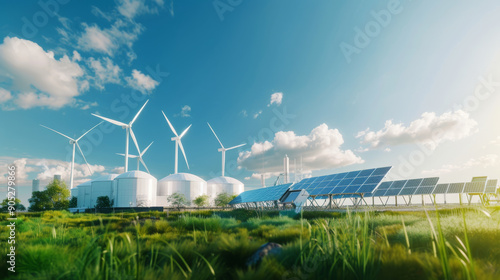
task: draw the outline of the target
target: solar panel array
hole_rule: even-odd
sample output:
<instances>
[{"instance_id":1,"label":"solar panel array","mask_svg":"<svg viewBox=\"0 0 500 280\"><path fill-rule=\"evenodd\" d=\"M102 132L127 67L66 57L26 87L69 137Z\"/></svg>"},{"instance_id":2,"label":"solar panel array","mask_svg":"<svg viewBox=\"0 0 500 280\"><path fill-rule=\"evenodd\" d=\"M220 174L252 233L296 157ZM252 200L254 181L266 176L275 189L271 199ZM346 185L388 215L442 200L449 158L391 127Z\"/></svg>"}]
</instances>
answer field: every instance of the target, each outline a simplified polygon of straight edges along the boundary
<instances>
[{"instance_id":1,"label":"solar panel array","mask_svg":"<svg viewBox=\"0 0 500 280\"><path fill-rule=\"evenodd\" d=\"M229 204L235 204L251 202L255 202L272 201L279 200L292 184L293 183L288 183L290 184L285 184L276 186L257 189L243 192L230 202Z\"/></svg>"},{"instance_id":2,"label":"solar panel array","mask_svg":"<svg viewBox=\"0 0 500 280\"><path fill-rule=\"evenodd\" d=\"M432 177L428 178L422 178L418 179L402 180L382 182L378 188L374 192L370 194L366 194L365 197L378 197L387 196L410 195L416 195L431 194L436 186L439 179L438 177Z\"/></svg>"},{"instance_id":3,"label":"solar panel array","mask_svg":"<svg viewBox=\"0 0 500 280\"><path fill-rule=\"evenodd\" d=\"M486 184L485 193L489 194L493 194L496 193L497 183L498 185L498 180L494 179L495 180L488 180Z\"/></svg>"},{"instance_id":4,"label":"solar panel array","mask_svg":"<svg viewBox=\"0 0 500 280\"><path fill-rule=\"evenodd\" d=\"M381 167L383 168L370 169L334 174L304 179L292 186L293 190L303 189L307 190L310 195L316 196L334 194L332 195L347 194L371 193L382 180L391 168L392 167Z\"/></svg>"}]
</instances>

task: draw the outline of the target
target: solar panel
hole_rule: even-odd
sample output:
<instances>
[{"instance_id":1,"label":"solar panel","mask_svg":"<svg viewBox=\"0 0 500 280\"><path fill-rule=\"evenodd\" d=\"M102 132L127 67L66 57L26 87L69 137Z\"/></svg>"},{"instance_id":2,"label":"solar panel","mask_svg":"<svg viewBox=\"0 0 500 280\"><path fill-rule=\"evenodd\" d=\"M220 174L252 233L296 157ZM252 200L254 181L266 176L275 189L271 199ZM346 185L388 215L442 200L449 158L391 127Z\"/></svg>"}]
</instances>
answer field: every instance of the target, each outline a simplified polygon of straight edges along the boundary
<instances>
[{"instance_id":1,"label":"solar panel","mask_svg":"<svg viewBox=\"0 0 500 280\"><path fill-rule=\"evenodd\" d=\"M424 178L417 189L414 194L417 195L432 194L436 186L438 181L439 181L439 177L432 177L428 178Z\"/></svg>"},{"instance_id":2,"label":"solar panel","mask_svg":"<svg viewBox=\"0 0 500 280\"><path fill-rule=\"evenodd\" d=\"M448 188L447 193L463 193L464 188L465 184L466 183L451 183Z\"/></svg>"},{"instance_id":3,"label":"solar panel","mask_svg":"<svg viewBox=\"0 0 500 280\"><path fill-rule=\"evenodd\" d=\"M276 186L257 189L243 192L230 202L229 204L235 204L251 202L255 202L272 201L279 200L292 184L290 183Z\"/></svg>"},{"instance_id":4,"label":"solar panel","mask_svg":"<svg viewBox=\"0 0 500 280\"><path fill-rule=\"evenodd\" d=\"M486 184L485 193L489 194L494 193L492 194L496 193L497 183L498 185L498 180L496 179L492 180L488 180Z\"/></svg>"},{"instance_id":5,"label":"solar panel","mask_svg":"<svg viewBox=\"0 0 500 280\"><path fill-rule=\"evenodd\" d=\"M487 180L487 176L482 176L478 177L473 177L471 181L472 183L481 182L486 182Z\"/></svg>"},{"instance_id":6,"label":"solar panel","mask_svg":"<svg viewBox=\"0 0 500 280\"><path fill-rule=\"evenodd\" d=\"M394 182L386 192L383 196L397 196L404 186L406 184L407 180L397 180L399 181L394 181Z\"/></svg>"},{"instance_id":7,"label":"solar panel","mask_svg":"<svg viewBox=\"0 0 500 280\"><path fill-rule=\"evenodd\" d=\"M439 179L438 177L433 177L429 178L425 178L404 180L382 182L380 185L372 194L366 197L377 196L392 196L403 195L426 194L430 194L433 190Z\"/></svg>"},{"instance_id":8,"label":"solar panel","mask_svg":"<svg viewBox=\"0 0 500 280\"><path fill-rule=\"evenodd\" d=\"M392 167L383 167L380 168L361 170L341 173L309 178L304 179L298 183L292 186L292 190L305 189L313 196L325 195L350 194L371 193L382 180L387 173Z\"/></svg>"},{"instance_id":9,"label":"solar panel","mask_svg":"<svg viewBox=\"0 0 500 280\"><path fill-rule=\"evenodd\" d=\"M486 184L486 181L477 181L475 182L468 182L465 184L464 193L484 193Z\"/></svg>"},{"instance_id":10,"label":"solar panel","mask_svg":"<svg viewBox=\"0 0 500 280\"><path fill-rule=\"evenodd\" d=\"M435 194L446 194L448 190L448 188L450 184L437 184L432 193Z\"/></svg>"}]
</instances>

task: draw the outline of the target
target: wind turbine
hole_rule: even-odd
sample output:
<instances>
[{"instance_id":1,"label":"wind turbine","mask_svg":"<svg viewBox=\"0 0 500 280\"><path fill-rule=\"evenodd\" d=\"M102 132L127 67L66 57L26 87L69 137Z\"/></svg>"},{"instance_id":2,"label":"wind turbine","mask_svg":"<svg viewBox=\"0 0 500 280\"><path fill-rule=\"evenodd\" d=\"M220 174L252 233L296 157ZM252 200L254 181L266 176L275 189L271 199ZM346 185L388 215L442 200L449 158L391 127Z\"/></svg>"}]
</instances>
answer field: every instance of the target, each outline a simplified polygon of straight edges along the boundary
<instances>
[{"instance_id":1,"label":"wind turbine","mask_svg":"<svg viewBox=\"0 0 500 280\"><path fill-rule=\"evenodd\" d=\"M73 172L74 168L75 152L75 146L77 146L91 174L93 173L78 143L79 140L96 127L103 123L104 122L100 122L100 123L96 125L90 129L78 138L76 139L70 138L70 137L59 132L46 126L42 125L41 126L67 138L71 141L68 142L73 146L72 149L72 158L70 174L70 189L73 189Z\"/></svg>"},{"instance_id":2,"label":"wind turbine","mask_svg":"<svg viewBox=\"0 0 500 280\"><path fill-rule=\"evenodd\" d=\"M141 112L144 108L148 102L149 101L148 99L135 116L130 123L126 124L118 121L103 117L92 113L92 115L93 115L106 121L121 127L126 130L126 137L125 158L125 172L129 171L128 170L128 160L129 156L128 152L129 144L129 134L130 134L132 138L136 143L136 139L134 134L132 128L133 123L135 122Z\"/></svg>"},{"instance_id":3,"label":"wind turbine","mask_svg":"<svg viewBox=\"0 0 500 280\"><path fill-rule=\"evenodd\" d=\"M217 150L220 152L222 152L222 175L224 178L225 170L225 153L226 151L241 147L242 146L246 145L246 143L235 146L229 148L225 148L219 139L215 132L212 128L208 122L207 123L208 125L217 139L221 146L222 147Z\"/></svg>"},{"instance_id":4,"label":"wind turbine","mask_svg":"<svg viewBox=\"0 0 500 280\"><path fill-rule=\"evenodd\" d=\"M129 154L128 157L131 158L137 158L137 170L140 170L140 164L141 162L149 174L150 173L142 157L153 143L152 141L141 153L139 149L137 142L136 145L136 147L139 153L139 155L135 155ZM125 154L117 153L117 155L125 156Z\"/></svg>"},{"instance_id":5,"label":"wind turbine","mask_svg":"<svg viewBox=\"0 0 500 280\"><path fill-rule=\"evenodd\" d=\"M185 159L187 166L189 170L189 165L187 159L181 140L182 137L184 136L191 126L190 124L183 132L182 132L180 136L179 136L174 128L166 116L162 110L162 113L164 116L168 124L175 136L170 139L175 142L175 163L174 174L178 174L178 148L180 147L181 150Z\"/></svg>"}]
</instances>

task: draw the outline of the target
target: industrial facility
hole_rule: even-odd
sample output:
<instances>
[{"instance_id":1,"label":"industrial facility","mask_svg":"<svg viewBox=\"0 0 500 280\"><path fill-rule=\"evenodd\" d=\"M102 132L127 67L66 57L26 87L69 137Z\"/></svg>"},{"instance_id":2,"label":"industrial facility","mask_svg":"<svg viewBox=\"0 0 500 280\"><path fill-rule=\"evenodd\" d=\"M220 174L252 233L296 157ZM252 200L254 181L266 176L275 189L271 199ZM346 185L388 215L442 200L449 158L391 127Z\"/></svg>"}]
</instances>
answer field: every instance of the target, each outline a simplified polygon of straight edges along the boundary
<instances>
[{"instance_id":1,"label":"industrial facility","mask_svg":"<svg viewBox=\"0 0 500 280\"><path fill-rule=\"evenodd\" d=\"M220 145L219 151L222 157L221 176L206 181L196 175L179 171L178 160L179 148L183 156L187 170L190 166L181 140L190 129L191 125L178 134L164 112L162 114L173 135L171 139L174 143L175 152L173 173L159 180L150 175L143 157L152 143L141 152L137 139L132 128L133 125L148 102L147 100L131 121L127 124L108 118L93 114L102 120L121 127L126 130L125 153L120 155L125 157L124 174L108 174L73 187L73 176L75 148L78 148L90 171L92 171L78 143L80 139L102 122L93 127L78 138L74 139L45 126L44 127L69 139L73 149L70 180L71 196L77 197L77 210L94 208L99 197L107 196L113 203L113 207L167 207L172 206L168 198L174 194L182 194L188 203L205 194L212 202L221 192L237 196L230 204L236 208L263 208L280 209L293 208L297 211L304 209L332 209L346 206L353 207L383 205L410 205L418 197L423 205L427 202L437 203L446 202L446 196L458 196L459 202L463 202L464 195L467 203L471 203L474 197L478 198L480 203L486 204L496 200L498 180L489 180L485 177L474 177L471 182L453 183L438 183L438 177L392 181L384 180L392 167L385 167L354 171L308 178L299 179L295 171L293 183L291 179L289 157L284 154L283 165L283 172L279 174L273 186L267 188L262 182L263 188L248 191L244 191L244 184L237 179L225 176L225 152L247 145L243 143L226 149L210 124L207 124ZM128 170L128 158L137 158L137 170L132 171ZM129 154L129 140L130 136L137 150L137 155ZM39 190L39 180L33 180L33 191ZM139 170L141 163L147 172ZM56 174L55 179L61 180L61 176Z\"/></svg>"}]
</instances>

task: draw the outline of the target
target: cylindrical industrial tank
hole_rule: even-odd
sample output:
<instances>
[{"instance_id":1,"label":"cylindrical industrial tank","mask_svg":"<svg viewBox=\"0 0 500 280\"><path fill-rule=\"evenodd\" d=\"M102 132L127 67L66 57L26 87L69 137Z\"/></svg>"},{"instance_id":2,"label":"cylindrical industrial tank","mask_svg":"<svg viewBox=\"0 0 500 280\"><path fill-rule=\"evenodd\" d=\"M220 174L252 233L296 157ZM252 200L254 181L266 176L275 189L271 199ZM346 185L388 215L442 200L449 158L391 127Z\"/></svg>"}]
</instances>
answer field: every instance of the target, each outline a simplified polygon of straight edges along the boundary
<instances>
[{"instance_id":1,"label":"cylindrical industrial tank","mask_svg":"<svg viewBox=\"0 0 500 280\"><path fill-rule=\"evenodd\" d=\"M114 180L113 187L114 207L147 207L156 206L157 179L149 174L141 171L135 170L137 171L129 171L117 176Z\"/></svg>"},{"instance_id":2,"label":"cylindrical industrial tank","mask_svg":"<svg viewBox=\"0 0 500 280\"><path fill-rule=\"evenodd\" d=\"M223 192L227 193L231 195L238 195L244 191L244 184L238 180L232 177L220 176L207 181L207 188L208 194L211 199L214 199L218 194Z\"/></svg>"},{"instance_id":3,"label":"cylindrical industrial tank","mask_svg":"<svg viewBox=\"0 0 500 280\"><path fill-rule=\"evenodd\" d=\"M179 193L184 195L189 202L190 202L199 196L207 194L207 182L201 178L195 175L187 173L179 173L175 174L172 174L158 181L158 193L157 202L158 206L170 206L167 201L167 197L175 193Z\"/></svg>"},{"instance_id":4,"label":"cylindrical industrial tank","mask_svg":"<svg viewBox=\"0 0 500 280\"><path fill-rule=\"evenodd\" d=\"M70 189L70 199L73 197L77 197L78 199L78 188L76 187L72 188L74 189Z\"/></svg>"},{"instance_id":5,"label":"cylindrical industrial tank","mask_svg":"<svg viewBox=\"0 0 500 280\"><path fill-rule=\"evenodd\" d=\"M97 198L101 196L108 196L110 200L110 201L114 199L113 193L113 189L114 179L119 175L117 174L109 174L97 178L97 179L92 180L91 185L91 194L90 203L91 207L94 207L97 202Z\"/></svg>"},{"instance_id":6,"label":"cylindrical industrial tank","mask_svg":"<svg viewBox=\"0 0 500 280\"><path fill-rule=\"evenodd\" d=\"M89 208L90 206L91 183L91 180L90 180L81 184L76 187L78 189L77 194L78 192L77 201L77 208Z\"/></svg>"}]
</instances>

